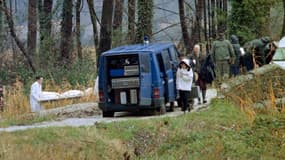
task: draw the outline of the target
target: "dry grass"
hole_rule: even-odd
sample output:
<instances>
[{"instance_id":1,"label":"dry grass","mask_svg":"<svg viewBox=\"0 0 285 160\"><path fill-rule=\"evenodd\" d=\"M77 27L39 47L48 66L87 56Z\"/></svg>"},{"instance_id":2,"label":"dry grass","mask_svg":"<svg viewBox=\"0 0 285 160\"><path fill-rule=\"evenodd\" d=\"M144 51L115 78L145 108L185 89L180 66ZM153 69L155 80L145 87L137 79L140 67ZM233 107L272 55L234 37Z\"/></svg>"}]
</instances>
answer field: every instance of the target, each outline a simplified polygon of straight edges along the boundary
<instances>
[{"instance_id":1,"label":"dry grass","mask_svg":"<svg viewBox=\"0 0 285 160\"><path fill-rule=\"evenodd\" d=\"M6 91L4 94L4 112L0 113L1 116L5 119L16 119L21 120L22 118L27 119L24 115L28 115L29 112L30 114L30 108L29 95L24 94L24 88L22 82L21 82L17 80L13 85L6 89ZM62 99L62 100L46 102L42 103L43 107L46 109L48 109L60 107L67 105L86 102L91 102L96 100L96 98L94 94L90 94L88 95L80 98ZM66 81L61 84L63 85L57 85L52 81L45 81L44 84L44 91L49 91L61 93L73 89L84 90L85 88L84 86L80 86L79 84L74 87L73 87ZM93 87L93 81L88 84ZM93 89L92 92L93 93Z\"/></svg>"},{"instance_id":2,"label":"dry grass","mask_svg":"<svg viewBox=\"0 0 285 160\"><path fill-rule=\"evenodd\" d=\"M285 79L280 71L276 71L276 73L269 73L270 75L255 76L255 79L250 80L232 88L230 92L225 93L228 98L240 107L242 111L246 113L251 121L252 122L254 121L258 113L261 113L273 115L277 113L281 113L285 114L285 106L284 102L277 104L277 98L284 98L285 92L284 86L285 84ZM258 104L263 106L258 108Z\"/></svg>"}]
</instances>

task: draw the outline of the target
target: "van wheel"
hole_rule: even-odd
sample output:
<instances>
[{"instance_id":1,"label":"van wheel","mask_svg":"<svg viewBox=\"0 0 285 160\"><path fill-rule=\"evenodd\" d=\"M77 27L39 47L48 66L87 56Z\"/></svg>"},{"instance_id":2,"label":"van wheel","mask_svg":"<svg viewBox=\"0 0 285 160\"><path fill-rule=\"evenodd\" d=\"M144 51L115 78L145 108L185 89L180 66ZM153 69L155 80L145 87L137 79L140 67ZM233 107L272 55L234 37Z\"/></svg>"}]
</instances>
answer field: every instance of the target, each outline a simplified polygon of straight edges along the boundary
<instances>
[{"instance_id":1,"label":"van wheel","mask_svg":"<svg viewBox=\"0 0 285 160\"><path fill-rule=\"evenodd\" d=\"M155 114L158 115L162 115L166 113L166 107L164 103L163 105L162 105L158 108L155 110Z\"/></svg>"},{"instance_id":2,"label":"van wheel","mask_svg":"<svg viewBox=\"0 0 285 160\"><path fill-rule=\"evenodd\" d=\"M104 112L103 110L103 117L114 117L114 112Z\"/></svg>"}]
</instances>

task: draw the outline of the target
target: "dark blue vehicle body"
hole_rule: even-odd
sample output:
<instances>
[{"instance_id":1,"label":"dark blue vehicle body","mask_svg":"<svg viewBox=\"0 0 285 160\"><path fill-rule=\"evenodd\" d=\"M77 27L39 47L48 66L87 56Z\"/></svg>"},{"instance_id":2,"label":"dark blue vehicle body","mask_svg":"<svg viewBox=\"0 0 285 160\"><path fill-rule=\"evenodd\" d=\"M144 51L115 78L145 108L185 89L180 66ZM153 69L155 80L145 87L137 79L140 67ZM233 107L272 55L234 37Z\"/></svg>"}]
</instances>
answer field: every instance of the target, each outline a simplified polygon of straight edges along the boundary
<instances>
[{"instance_id":1,"label":"dark blue vehicle body","mask_svg":"<svg viewBox=\"0 0 285 160\"><path fill-rule=\"evenodd\" d=\"M114 112L125 111L135 111L149 109L159 110L164 113L166 109L165 103L174 102L176 97L176 92L175 79L176 71L179 61L179 55L173 43L152 43L150 44L140 44L121 46L102 53L99 59L99 107L103 112L103 117L109 117L114 116Z\"/></svg>"}]
</instances>

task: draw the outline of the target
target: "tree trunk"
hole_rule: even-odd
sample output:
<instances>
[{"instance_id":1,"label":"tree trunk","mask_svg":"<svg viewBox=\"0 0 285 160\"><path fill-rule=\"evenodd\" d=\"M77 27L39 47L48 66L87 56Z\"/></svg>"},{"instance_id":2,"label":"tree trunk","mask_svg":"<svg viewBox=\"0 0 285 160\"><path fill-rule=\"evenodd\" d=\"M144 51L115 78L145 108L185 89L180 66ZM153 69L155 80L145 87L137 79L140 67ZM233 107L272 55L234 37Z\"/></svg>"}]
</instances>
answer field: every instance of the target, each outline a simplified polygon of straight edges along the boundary
<instances>
[{"instance_id":1,"label":"tree trunk","mask_svg":"<svg viewBox=\"0 0 285 160\"><path fill-rule=\"evenodd\" d=\"M217 34L216 25L217 25L216 20L216 5L215 0L211 0L211 14L212 12L211 16L212 24L211 22L212 26L212 30L211 28L212 32L211 30L212 34L212 38L215 39Z\"/></svg>"},{"instance_id":2,"label":"tree trunk","mask_svg":"<svg viewBox=\"0 0 285 160\"><path fill-rule=\"evenodd\" d=\"M81 38L80 25L80 18L81 6L82 8L81 3L82 3L81 1L83 0L77 0L76 5L76 36L77 54L79 59L82 59L83 58L82 54L82 50L80 36Z\"/></svg>"},{"instance_id":3,"label":"tree trunk","mask_svg":"<svg viewBox=\"0 0 285 160\"><path fill-rule=\"evenodd\" d=\"M153 10L153 0L138 0L138 18L136 40L137 43L142 43L145 36L148 36L149 40L151 39L152 35L152 28Z\"/></svg>"},{"instance_id":4,"label":"tree trunk","mask_svg":"<svg viewBox=\"0 0 285 160\"><path fill-rule=\"evenodd\" d=\"M123 8L124 0L116 0L115 3L115 10L113 24L113 32L114 46L115 46L121 43L123 35L122 32L122 28L123 12Z\"/></svg>"},{"instance_id":5,"label":"tree trunk","mask_svg":"<svg viewBox=\"0 0 285 160\"><path fill-rule=\"evenodd\" d=\"M104 0L103 3L102 15L101 22L100 35L99 50L99 54L100 54L105 51L110 49L111 48L112 36L112 26L113 8L113 0Z\"/></svg>"},{"instance_id":6,"label":"tree trunk","mask_svg":"<svg viewBox=\"0 0 285 160\"><path fill-rule=\"evenodd\" d=\"M61 47L60 45L61 54L60 61L61 61L63 65L67 65L70 61L72 48L73 48L72 37L72 16L73 6L72 1L68 0L64 0L63 4L62 13L61 32Z\"/></svg>"},{"instance_id":7,"label":"tree trunk","mask_svg":"<svg viewBox=\"0 0 285 160\"><path fill-rule=\"evenodd\" d=\"M4 13L1 9L0 12L0 52L2 52L3 51L4 43L3 44L5 36L4 29L4 18L3 13ZM3 7L3 3L4 2L0 1L0 7Z\"/></svg>"},{"instance_id":8,"label":"tree trunk","mask_svg":"<svg viewBox=\"0 0 285 160\"><path fill-rule=\"evenodd\" d=\"M213 36L212 35L212 24L211 9L211 0L207 0L208 6L207 5L208 10L207 8L208 16L208 26L209 40L208 47L210 51L211 47L212 41L211 41Z\"/></svg>"},{"instance_id":9,"label":"tree trunk","mask_svg":"<svg viewBox=\"0 0 285 160\"><path fill-rule=\"evenodd\" d=\"M204 34L206 49L206 53L209 53L209 48L208 43L209 45L209 41L208 38L209 40L208 27L209 29L207 22L208 22L207 19L209 18L207 12L207 0L203 0L203 4L204 8L203 6L204 15L203 20L204 24L204 28L203 32L204 30Z\"/></svg>"},{"instance_id":10,"label":"tree trunk","mask_svg":"<svg viewBox=\"0 0 285 160\"><path fill-rule=\"evenodd\" d=\"M44 0L42 4L42 0L39 0L38 3L39 14L40 30L40 38L41 42L45 39L50 36L51 32L52 24L52 10L53 0Z\"/></svg>"},{"instance_id":11,"label":"tree trunk","mask_svg":"<svg viewBox=\"0 0 285 160\"><path fill-rule=\"evenodd\" d=\"M46 66L46 62L50 57L55 56L51 53L52 39L51 33L52 25L52 10L53 0L39 0L38 3L39 18L40 34L40 46L39 53L41 62L43 62L41 67L48 67Z\"/></svg>"},{"instance_id":12,"label":"tree trunk","mask_svg":"<svg viewBox=\"0 0 285 160\"><path fill-rule=\"evenodd\" d=\"M192 30L191 37L191 43L189 45L190 51L192 51L195 44L199 43L200 41L201 43L201 28L202 24L203 8L203 2L202 0L198 0L198 3L196 0L195 3L196 13L194 13L195 15L195 19ZM190 52L187 54L191 54L191 52Z\"/></svg>"},{"instance_id":13,"label":"tree trunk","mask_svg":"<svg viewBox=\"0 0 285 160\"><path fill-rule=\"evenodd\" d=\"M37 1L39 0L29 0L28 5L28 29L27 46L27 51L30 56L32 59L36 59L36 53L37 35Z\"/></svg>"},{"instance_id":14,"label":"tree trunk","mask_svg":"<svg viewBox=\"0 0 285 160\"><path fill-rule=\"evenodd\" d=\"M226 31L227 30L227 26L228 12L228 8L227 10L228 5L227 1L229 0L223 0L223 11L224 19L223 26L223 30Z\"/></svg>"},{"instance_id":15,"label":"tree trunk","mask_svg":"<svg viewBox=\"0 0 285 160\"><path fill-rule=\"evenodd\" d=\"M128 41L131 43L135 42L135 16L136 4L136 0L128 0Z\"/></svg>"},{"instance_id":16,"label":"tree trunk","mask_svg":"<svg viewBox=\"0 0 285 160\"><path fill-rule=\"evenodd\" d=\"M282 0L283 6L283 23L282 32L280 38L284 38L283 37L285 34L285 0Z\"/></svg>"},{"instance_id":17,"label":"tree trunk","mask_svg":"<svg viewBox=\"0 0 285 160\"><path fill-rule=\"evenodd\" d=\"M96 51L99 43L98 40L97 22L97 18L96 13L94 7L94 0L87 0L89 11L92 24L93 28L93 33L94 47Z\"/></svg>"},{"instance_id":18,"label":"tree trunk","mask_svg":"<svg viewBox=\"0 0 285 160\"><path fill-rule=\"evenodd\" d=\"M179 4L179 13L181 26L182 34L184 42L184 43L186 50L186 54L190 54L191 53L190 44L191 43L189 35L187 28L188 28L187 25L185 17L184 4L184 0L178 0Z\"/></svg>"},{"instance_id":19,"label":"tree trunk","mask_svg":"<svg viewBox=\"0 0 285 160\"><path fill-rule=\"evenodd\" d=\"M17 36L15 31L14 26L13 17L10 15L12 15L9 11L7 7L6 0L1 1L3 2L3 6L4 7L0 6L2 11L4 12L6 17L7 21L10 31L11 36L12 36L16 43L19 48L28 62L28 64L34 73L36 72L36 70L33 64L33 62L26 50L23 44Z\"/></svg>"}]
</instances>

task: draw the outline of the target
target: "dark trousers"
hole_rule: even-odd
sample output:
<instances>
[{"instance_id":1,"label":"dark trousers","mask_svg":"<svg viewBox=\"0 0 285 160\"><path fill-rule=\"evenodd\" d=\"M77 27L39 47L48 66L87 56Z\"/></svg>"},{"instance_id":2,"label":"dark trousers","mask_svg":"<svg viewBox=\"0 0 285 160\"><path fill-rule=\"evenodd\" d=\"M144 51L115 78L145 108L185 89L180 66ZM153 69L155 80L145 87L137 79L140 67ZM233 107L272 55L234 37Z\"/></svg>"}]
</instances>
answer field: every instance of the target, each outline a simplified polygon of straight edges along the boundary
<instances>
[{"instance_id":1,"label":"dark trousers","mask_svg":"<svg viewBox=\"0 0 285 160\"><path fill-rule=\"evenodd\" d=\"M240 70L238 65L231 65L230 68L230 77L234 77L240 74Z\"/></svg>"},{"instance_id":2,"label":"dark trousers","mask_svg":"<svg viewBox=\"0 0 285 160\"><path fill-rule=\"evenodd\" d=\"M206 94L207 86L206 82L204 82L200 77L202 76L199 76L198 81L197 80L196 85L198 85L200 87L202 94L203 101L207 100L206 99ZM200 97L198 99L200 103L201 98L200 100Z\"/></svg>"},{"instance_id":3,"label":"dark trousers","mask_svg":"<svg viewBox=\"0 0 285 160\"><path fill-rule=\"evenodd\" d=\"M180 94L179 103L181 105L182 109L182 111L186 111L189 107L189 100L188 102L190 95L190 91L187 91L179 90L179 96Z\"/></svg>"}]
</instances>

